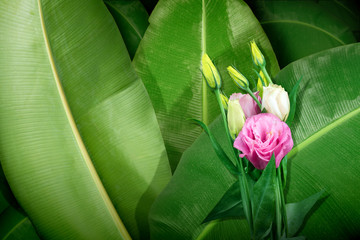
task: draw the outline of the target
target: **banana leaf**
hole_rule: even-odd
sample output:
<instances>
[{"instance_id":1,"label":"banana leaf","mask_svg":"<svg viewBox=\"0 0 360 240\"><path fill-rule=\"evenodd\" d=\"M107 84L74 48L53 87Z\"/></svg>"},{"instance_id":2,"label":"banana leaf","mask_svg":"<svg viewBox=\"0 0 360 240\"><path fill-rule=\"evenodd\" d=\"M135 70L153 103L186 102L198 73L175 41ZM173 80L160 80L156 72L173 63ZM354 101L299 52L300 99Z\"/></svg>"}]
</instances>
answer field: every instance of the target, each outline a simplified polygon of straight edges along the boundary
<instances>
[{"instance_id":1,"label":"banana leaf","mask_svg":"<svg viewBox=\"0 0 360 240\"><path fill-rule=\"evenodd\" d=\"M283 69L276 77L275 82L281 83L289 92L301 75L302 79L298 94L297 109L293 123L291 127L295 146L288 156L288 182L286 194L288 203L298 202L324 189L328 195L327 199L315 205L315 211L311 211L306 223L305 227L301 228L300 234L310 239L356 239L360 232L360 204L358 200L360 179L360 160L358 152L360 131L359 125L360 121L360 84L358 80L360 73L360 43L327 50L299 60ZM201 223L216 205L235 180L228 172L216 155L206 134L201 134L191 147L185 152L171 181L157 199L152 208L150 214L151 235L153 239L250 239L246 220L219 220L205 224ZM230 147L226 145L226 136L223 128L222 121L215 121L210 127L213 134L228 152Z\"/></svg>"},{"instance_id":2,"label":"banana leaf","mask_svg":"<svg viewBox=\"0 0 360 240\"><path fill-rule=\"evenodd\" d=\"M356 42L356 39L350 26L359 25L359 18L351 18L346 22L343 21L344 17L340 18L336 16L328 10L334 1L323 1L329 7L325 8L316 1L301 1L297 0L293 1L261 0L257 0L250 3L255 14L265 31L273 47L281 68L296 60L320 51ZM348 13L345 15L352 15Z\"/></svg>"},{"instance_id":3,"label":"banana leaf","mask_svg":"<svg viewBox=\"0 0 360 240\"><path fill-rule=\"evenodd\" d=\"M9 202L13 202L15 199L12 195L7 182L3 173L3 171L0 164L0 214L9 206Z\"/></svg>"},{"instance_id":4,"label":"banana leaf","mask_svg":"<svg viewBox=\"0 0 360 240\"><path fill-rule=\"evenodd\" d=\"M252 82L257 79L257 75L252 71L253 65L250 52L249 42L254 39L267 58L268 68L271 75L275 75L279 70L276 59L271 46L259 23L247 5L241 0L212 1L208 0L180 0L168 1L164 0L159 2L149 18L150 24L138 49L133 62L137 72L145 84L153 104L165 143L171 167L174 170L184 150L189 147L202 131L185 119L193 118L200 120L206 124L212 122L219 113L218 107L213 95L203 79L201 71L201 57L205 52L211 57L219 69L223 82L223 89L227 95L237 90L235 85L227 74L226 67L233 64Z\"/></svg>"},{"instance_id":5,"label":"banana leaf","mask_svg":"<svg viewBox=\"0 0 360 240\"><path fill-rule=\"evenodd\" d=\"M140 42L149 24L148 19L149 16L146 10L139 0L134 0L130 1L126 0L103 0L112 15L119 29L125 44L129 53L131 59L133 58Z\"/></svg>"},{"instance_id":6,"label":"banana leaf","mask_svg":"<svg viewBox=\"0 0 360 240\"><path fill-rule=\"evenodd\" d=\"M317 0L318 4L325 10L332 14L335 17L346 24L352 32L358 41L360 41L360 6L358 1L356 0L321 0Z\"/></svg>"},{"instance_id":7,"label":"banana leaf","mask_svg":"<svg viewBox=\"0 0 360 240\"><path fill-rule=\"evenodd\" d=\"M171 175L165 149L151 102L142 83L135 73L120 34L110 14L101 0L82 1L18 0L0 2L0 48L2 52L0 56L0 128L1 138L0 142L1 162L5 175L16 198L31 220L40 236L47 239L130 239L129 233L135 239L148 238L148 211L155 198L168 181Z\"/></svg>"},{"instance_id":8,"label":"banana leaf","mask_svg":"<svg viewBox=\"0 0 360 240\"><path fill-rule=\"evenodd\" d=\"M0 215L0 239L5 240L14 240L23 239L32 240L36 240L40 239L28 217L27 217L20 211L10 206L4 210Z\"/></svg>"}]
</instances>

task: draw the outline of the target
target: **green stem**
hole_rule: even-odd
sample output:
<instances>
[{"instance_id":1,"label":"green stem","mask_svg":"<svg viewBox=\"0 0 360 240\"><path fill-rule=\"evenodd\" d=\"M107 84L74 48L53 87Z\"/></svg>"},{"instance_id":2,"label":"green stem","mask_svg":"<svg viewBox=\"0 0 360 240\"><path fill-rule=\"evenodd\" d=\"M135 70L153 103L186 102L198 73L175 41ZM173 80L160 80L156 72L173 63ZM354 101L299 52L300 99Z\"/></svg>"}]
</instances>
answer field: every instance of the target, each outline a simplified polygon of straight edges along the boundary
<instances>
[{"instance_id":1,"label":"green stem","mask_svg":"<svg viewBox=\"0 0 360 240\"><path fill-rule=\"evenodd\" d=\"M240 174L239 177L240 188L244 211L246 217L249 224L249 225L251 236L253 236L253 225L251 209L250 200L249 190L247 180L245 174L243 165L241 159L239 159L239 155L237 151L233 146L233 141L229 132L226 115L225 116L225 111L221 102L220 91L219 89L215 89L214 91L220 108L223 120L226 133L228 141L234 153L238 169Z\"/></svg>"},{"instance_id":2,"label":"green stem","mask_svg":"<svg viewBox=\"0 0 360 240\"><path fill-rule=\"evenodd\" d=\"M237 164L239 172L240 172L239 178L239 182L241 195L243 206L244 212L249 225L250 233L250 234L253 238L253 222L251 208L250 197L248 185L246 177L244 171L243 165L241 159L239 160L238 158L238 164Z\"/></svg>"},{"instance_id":3,"label":"green stem","mask_svg":"<svg viewBox=\"0 0 360 240\"><path fill-rule=\"evenodd\" d=\"M265 66L264 66L262 67L261 68L261 69L269 83L273 83L267 71Z\"/></svg>"},{"instance_id":4,"label":"green stem","mask_svg":"<svg viewBox=\"0 0 360 240\"><path fill-rule=\"evenodd\" d=\"M246 91L249 93L249 94L256 102L260 109L262 109L262 106L258 99L248 87Z\"/></svg>"},{"instance_id":5,"label":"green stem","mask_svg":"<svg viewBox=\"0 0 360 240\"><path fill-rule=\"evenodd\" d=\"M275 186L275 191L276 209L276 239L279 240L280 240L281 236L282 224L282 218L281 209L282 211L281 204L282 206L281 202L280 189L278 178L279 180L279 176L277 173L277 180ZM279 169L278 167L277 171ZM279 171L276 172L279 173Z\"/></svg>"},{"instance_id":6,"label":"green stem","mask_svg":"<svg viewBox=\"0 0 360 240\"><path fill-rule=\"evenodd\" d=\"M231 136L229 132L227 121L227 120L224 108L222 104L220 95L220 91L219 89L215 89L214 92L220 108L223 121L227 137L229 145L233 150L233 144ZM236 159L237 157L237 156L235 152L234 151Z\"/></svg>"},{"instance_id":7,"label":"green stem","mask_svg":"<svg viewBox=\"0 0 360 240\"><path fill-rule=\"evenodd\" d=\"M284 194L283 190L282 181L281 175L282 169L283 166L280 164L277 170L277 178L280 191L281 204L283 220L285 232L285 233L286 238L288 234L288 227L287 218L286 207Z\"/></svg>"}]
</instances>

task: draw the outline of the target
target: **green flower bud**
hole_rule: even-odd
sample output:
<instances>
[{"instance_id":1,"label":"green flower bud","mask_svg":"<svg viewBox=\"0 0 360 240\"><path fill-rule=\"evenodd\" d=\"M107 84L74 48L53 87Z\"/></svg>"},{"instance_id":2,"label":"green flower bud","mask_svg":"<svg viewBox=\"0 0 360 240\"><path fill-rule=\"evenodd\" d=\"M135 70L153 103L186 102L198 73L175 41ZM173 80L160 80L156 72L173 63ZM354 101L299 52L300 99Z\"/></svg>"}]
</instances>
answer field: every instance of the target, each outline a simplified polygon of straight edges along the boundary
<instances>
[{"instance_id":1,"label":"green flower bud","mask_svg":"<svg viewBox=\"0 0 360 240\"><path fill-rule=\"evenodd\" d=\"M265 66L265 60L263 55L256 44L254 40L250 42L251 48L252 57L254 64L258 65L259 66Z\"/></svg>"},{"instance_id":2,"label":"green flower bud","mask_svg":"<svg viewBox=\"0 0 360 240\"><path fill-rule=\"evenodd\" d=\"M207 54L204 54L202 57L202 69L203 75L206 81L210 88L214 89L219 88L221 88L221 78L217 69Z\"/></svg>"},{"instance_id":3,"label":"green flower bud","mask_svg":"<svg viewBox=\"0 0 360 240\"><path fill-rule=\"evenodd\" d=\"M221 92L220 97L222 105L225 110L228 110L228 103L229 99L226 97L228 96L226 96L222 93Z\"/></svg>"},{"instance_id":4,"label":"green flower bud","mask_svg":"<svg viewBox=\"0 0 360 240\"><path fill-rule=\"evenodd\" d=\"M249 83L247 79L236 69L230 66L227 69L230 76L232 78L236 85L243 89L247 89L249 85Z\"/></svg>"},{"instance_id":5,"label":"green flower bud","mask_svg":"<svg viewBox=\"0 0 360 240\"><path fill-rule=\"evenodd\" d=\"M227 115L228 125L229 131L232 138L233 138L234 140L241 130L246 120L245 115L241 107L240 103L238 99L233 99L235 100L229 100L228 105L228 111Z\"/></svg>"},{"instance_id":6,"label":"green flower bud","mask_svg":"<svg viewBox=\"0 0 360 240\"><path fill-rule=\"evenodd\" d=\"M269 83L266 78L263 72L261 70L259 74L260 76L258 79L257 85L257 89L259 92L260 97L262 98L263 94L263 87L267 87L269 84ZM263 85L261 79L259 78L261 77L265 85Z\"/></svg>"}]
</instances>

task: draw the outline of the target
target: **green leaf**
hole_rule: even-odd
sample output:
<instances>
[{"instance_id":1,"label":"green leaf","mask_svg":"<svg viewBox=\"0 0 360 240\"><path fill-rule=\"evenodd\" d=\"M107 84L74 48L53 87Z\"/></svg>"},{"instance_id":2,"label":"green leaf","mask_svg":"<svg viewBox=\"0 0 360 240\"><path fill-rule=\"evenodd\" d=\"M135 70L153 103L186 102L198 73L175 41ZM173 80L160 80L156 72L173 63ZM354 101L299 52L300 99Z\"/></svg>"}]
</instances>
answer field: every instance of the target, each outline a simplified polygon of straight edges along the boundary
<instances>
[{"instance_id":1,"label":"green leaf","mask_svg":"<svg viewBox=\"0 0 360 240\"><path fill-rule=\"evenodd\" d=\"M268 231L271 226L274 219L275 213L275 184L276 176L275 155L273 154L270 160L258 181L255 184L253 188L253 193L251 197L251 201L253 220L254 239L261 239L266 236Z\"/></svg>"},{"instance_id":2,"label":"green leaf","mask_svg":"<svg viewBox=\"0 0 360 240\"><path fill-rule=\"evenodd\" d=\"M281 166L281 177L283 185L284 190L285 189L287 182L287 175L288 169L287 165L288 167L287 161L288 163L287 154L282 160L280 164Z\"/></svg>"},{"instance_id":3,"label":"green leaf","mask_svg":"<svg viewBox=\"0 0 360 240\"><path fill-rule=\"evenodd\" d=\"M168 1L164 0L159 2L149 18L150 24L140 45L133 62L137 72L142 79L150 95L164 139L172 170L175 169L182 154L194 141L202 131L185 120L191 118L202 120L207 125L213 121L220 112L212 91L208 89L207 84L203 80L201 72L201 57L205 52L210 56L219 70L223 81L224 91L228 95L238 90L227 72L226 67L233 65L239 69L249 80L258 78L252 70L253 65L249 46L249 42L254 39L267 58L268 68L271 75L275 75L279 70L276 59L269 42L260 25L249 8L243 1L237 0L212 1L208 0L178 0Z\"/></svg>"},{"instance_id":4,"label":"green leaf","mask_svg":"<svg viewBox=\"0 0 360 240\"><path fill-rule=\"evenodd\" d=\"M291 237L295 236L304 222L305 217L314 206L317 201L321 198L325 191L321 191L299 202L295 203L290 203L286 204L286 208L288 224L288 236Z\"/></svg>"},{"instance_id":5,"label":"green leaf","mask_svg":"<svg viewBox=\"0 0 360 240\"><path fill-rule=\"evenodd\" d=\"M213 147L213 149L218 157L231 174L236 175L237 175L238 172L237 169L233 163L230 159L226 154L217 141L209 129L204 123L200 121L195 119L190 119L202 127L203 129L209 137L210 140Z\"/></svg>"},{"instance_id":6,"label":"green leaf","mask_svg":"<svg viewBox=\"0 0 360 240\"><path fill-rule=\"evenodd\" d=\"M297 61L282 70L275 79L275 83L280 83L288 90L292 88L301 75L303 87L299 91L297 110L292 127L292 133L294 141L294 148L288 155L288 177L287 202L297 202L324 188L330 195L308 219L301 233L309 239L350 239L357 236L360 231L360 203L357 198L360 194L360 170L358 150L360 115L360 83L358 79L360 72L360 43L328 50ZM215 154L209 151L212 147L206 135L202 134L184 154L178 167L171 181L155 202L150 213L151 235L154 239L195 239L200 236L204 239L228 239L249 238L248 226L245 220L233 220L219 221L205 226L201 225L202 220L207 216L234 182L232 177L216 158ZM221 145L226 145L226 137L220 118L209 127Z\"/></svg>"},{"instance_id":7,"label":"green leaf","mask_svg":"<svg viewBox=\"0 0 360 240\"><path fill-rule=\"evenodd\" d=\"M148 212L155 198L167 183L171 175L165 149L154 112L144 86L136 75L118 30L110 14L101 0L82 1L19 0L0 2L1 53L0 58L0 102L1 164L14 195L32 221L42 238L57 239L129 239L128 230L134 239L148 238Z\"/></svg>"},{"instance_id":8,"label":"green leaf","mask_svg":"<svg viewBox=\"0 0 360 240\"><path fill-rule=\"evenodd\" d=\"M302 77L296 83L292 89L289 95L290 105L290 111L286 121L287 124L290 128L292 121L293 121L296 110L296 102L297 94Z\"/></svg>"},{"instance_id":9,"label":"green leaf","mask_svg":"<svg viewBox=\"0 0 360 240\"><path fill-rule=\"evenodd\" d=\"M229 189L224 195L214 208L205 219L203 222L204 223L214 220L218 219L222 219L230 217L244 218L245 217L242 204L241 198L241 194L239 185L239 181L237 179Z\"/></svg>"},{"instance_id":10,"label":"green leaf","mask_svg":"<svg viewBox=\"0 0 360 240\"><path fill-rule=\"evenodd\" d=\"M274 49L281 68L294 61L317 52L339 46L356 42L355 36L350 30L347 24L337 17L325 9L315 1L302 1L298 0L292 1L260 0L251 2L253 11L264 29Z\"/></svg>"},{"instance_id":11,"label":"green leaf","mask_svg":"<svg viewBox=\"0 0 360 240\"><path fill-rule=\"evenodd\" d=\"M2 211L6 209L9 205L9 197L13 197L10 195L12 195L7 182L3 173L3 171L0 164L0 213L1 215Z\"/></svg>"},{"instance_id":12,"label":"green leaf","mask_svg":"<svg viewBox=\"0 0 360 240\"><path fill-rule=\"evenodd\" d=\"M24 216L21 212L10 206L6 209L0 215L0 239L5 240L16 240L21 239L36 240L40 239L28 217Z\"/></svg>"},{"instance_id":13,"label":"green leaf","mask_svg":"<svg viewBox=\"0 0 360 240\"><path fill-rule=\"evenodd\" d=\"M360 13L359 4L357 0L317 0L317 1L322 8L331 14L340 21L344 22L344 24L352 31L358 42L360 39Z\"/></svg>"},{"instance_id":14,"label":"green leaf","mask_svg":"<svg viewBox=\"0 0 360 240\"><path fill-rule=\"evenodd\" d=\"M138 47L140 43L149 24L148 21L149 16L141 2L137 0L127 1L129 0L103 0L112 15L119 29L125 44L129 53L131 59L133 58Z\"/></svg>"},{"instance_id":15,"label":"green leaf","mask_svg":"<svg viewBox=\"0 0 360 240\"><path fill-rule=\"evenodd\" d=\"M306 237L302 236L292 237L288 238L283 236L283 238L282 236L280 240L306 240Z\"/></svg>"}]
</instances>

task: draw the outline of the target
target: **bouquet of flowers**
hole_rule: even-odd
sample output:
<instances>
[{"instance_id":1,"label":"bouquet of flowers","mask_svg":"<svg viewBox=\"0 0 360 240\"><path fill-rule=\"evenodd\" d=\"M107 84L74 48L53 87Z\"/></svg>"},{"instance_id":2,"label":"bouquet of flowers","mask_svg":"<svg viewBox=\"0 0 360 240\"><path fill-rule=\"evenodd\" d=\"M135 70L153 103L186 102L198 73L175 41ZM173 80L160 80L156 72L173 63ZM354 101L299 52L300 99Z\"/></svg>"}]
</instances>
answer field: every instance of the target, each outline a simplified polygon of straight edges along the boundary
<instances>
[{"instance_id":1,"label":"bouquet of flowers","mask_svg":"<svg viewBox=\"0 0 360 240\"><path fill-rule=\"evenodd\" d=\"M251 44L252 60L257 69L258 80L255 93L251 90L247 78L234 67L229 66L227 70L236 85L247 94L235 93L228 98L221 90L221 80L219 72L207 54L203 55L202 62L202 74L208 85L214 92L220 108L229 146L233 146L233 156L227 155L209 129L202 121L192 119L203 128L210 138L214 151L227 169L237 180L230 188L206 218L203 223L216 219L228 217L246 217L252 239L293 239L301 226L307 213L322 196L324 191L319 192L300 202L289 204L285 202L284 191L287 175L287 155L293 147L293 142L289 126L293 120L296 106L296 95L301 79L299 79L289 94L279 85L274 84L266 69L266 61L254 40Z\"/></svg>"}]
</instances>

